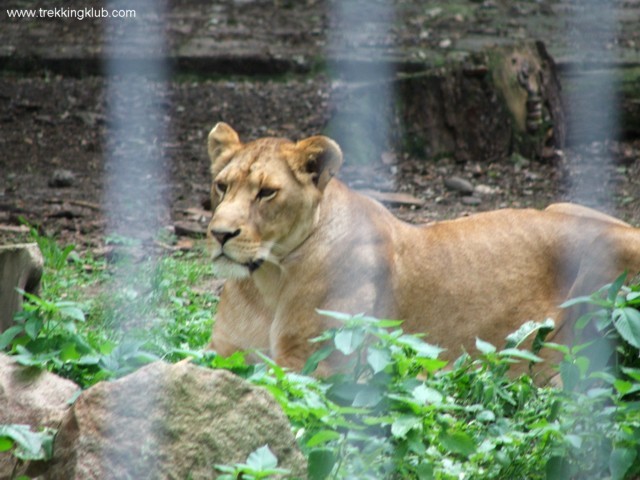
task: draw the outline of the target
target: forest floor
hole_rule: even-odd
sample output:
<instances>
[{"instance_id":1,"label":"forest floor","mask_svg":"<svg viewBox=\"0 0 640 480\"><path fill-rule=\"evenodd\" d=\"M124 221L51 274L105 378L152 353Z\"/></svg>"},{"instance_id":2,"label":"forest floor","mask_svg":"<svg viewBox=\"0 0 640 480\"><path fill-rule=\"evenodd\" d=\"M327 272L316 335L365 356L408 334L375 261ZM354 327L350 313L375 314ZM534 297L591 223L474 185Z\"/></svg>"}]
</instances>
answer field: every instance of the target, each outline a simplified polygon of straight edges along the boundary
<instances>
[{"instance_id":1,"label":"forest floor","mask_svg":"<svg viewBox=\"0 0 640 480\"><path fill-rule=\"evenodd\" d=\"M153 176L136 180L156 183L165 206L160 209L159 224L172 234L197 235L207 222L203 208L210 190L205 136L219 119L233 125L246 140L272 134L296 139L323 132L332 115L340 108L340 85L326 67L326 55L332 56L331 25L336 25L327 8L336 2L319 1L227 0L204 5L194 0L171 0L164 19L167 45L159 52L150 47L149 59L169 53L172 72L168 81L136 77L163 114L157 120L165 134L156 141L163 168ZM74 243L82 250L101 251L105 244L111 168L107 163L115 155L136 155L122 146L109 150L114 127L108 113L115 100L109 96L110 77L102 75L102 55L129 55L136 45L115 54L103 40L117 36L121 24L99 20L10 19L0 11L0 241L25 238L21 218L64 243ZM552 202L577 199L596 206L640 226L640 141L630 138L569 145L545 163L516 156L489 162L484 159L462 164L451 158L424 159L403 151L389 151L364 166L347 160L340 176L353 187L374 190L398 216L412 222L430 222L502 207L543 207ZM396 18L391 29L374 28L362 42L398 64L435 63L452 54L453 50L526 38L543 38L562 66L587 61L558 18L578 7L570 0L510 2L461 0L428 7L418 0L395 0ZM639 17L640 1L614 2L623 20L615 33L616 62L637 62L640 33L631 26ZM469 196L444 186L454 176L470 182L479 193ZM393 200L389 193L405 193L421 201L417 206ZM137 208L153 208L157 198L143 198ZM128 100L130 109L144 108L134 93ZM65 8L86 7L85 0L66 1ZM9 1L6 8L27 8L30 2ZM149 26L163 19L152 16Z\"/></svg>"}]
</instances>

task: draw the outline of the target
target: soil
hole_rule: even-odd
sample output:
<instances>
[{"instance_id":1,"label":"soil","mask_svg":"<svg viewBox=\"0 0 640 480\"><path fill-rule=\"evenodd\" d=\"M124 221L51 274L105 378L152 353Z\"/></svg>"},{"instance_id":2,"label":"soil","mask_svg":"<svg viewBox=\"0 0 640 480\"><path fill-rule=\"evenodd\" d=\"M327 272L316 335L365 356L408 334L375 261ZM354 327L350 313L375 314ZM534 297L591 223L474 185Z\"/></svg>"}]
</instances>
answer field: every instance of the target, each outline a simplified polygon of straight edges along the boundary
<instances>
[{"instance_id":1,"label":"soil","mask_svg":"<svg viewBox=\"0 0 640 480\"><path fill-rule=\"evenodd\" d=\"M133 182L155 184L154 195L139 200L134 209L154 212L156 224L177 236L198 234L206 223L205 205L210 184L205 136L219 119L233 125L245 140L271 134L296 139L322 132L340 106L342 83L331 78L318 59L328 44L327 31L332 22L327 10L328 2L308 0L304 2L243 0L214 2L215 15L204 18L200 1L175 0L169 3L167 34L169 51L180 52L191 38L191 53L173 58L171 80L164 82L136 75L139 86L130 92L127 101L132 112L144 108L139 92L149 94L161 113L156 120L164 134L147 148L163 168L151 177L137 178L135 169L129 173ZM111 223L126 223L126 219L107 221L111 175L120 158L135 158L137 145L112 143L110 135L117 127L111 114L118 102L108 95L112 79L91 68L91 62L106 52L101 42L110 27L95 19L72 23L13 23L2 33L4 60L0 67L0 242L24 239L23 220L65 243L75 243L80 250L102 251ZM353 187L374 190L400 218L413 222L435 221L503 207L543 207L554 201L579 200L640 226L640 142L632 138L621 141L608 140L568 146L543 163L514 155L489 164L482 160L461 164L450 158L426 159L401 150L385 152L365 165L347 160L340 177ZM396 2L401 7L395 26L368 43L369 47L393 56L387 45L402 45L404 62L426 61L424 52L439 52L452 42L469 43L480 34L498 35L503 41L527 34L532 18L540 25L554 11L572 6L571 1L511 2L463 2L470 11L446 12L424 7L419 0ZM622 25L617 42L636 52L638 32ZM447 187L458 176L476 188L472 194ZM234 42L242 44L221 60L216 49ZM209 31L209 43L196 43L193 32ZM387 193L406 193L416 202L399 202ZM492 17L506 15L503 31L494 25ZM178 238L160 242L148 232L161 246L181 245ZM620 2L620 8L632 7L638 11L638 2ZM70 7L87 5L80 0L68 2ZM200 53L208 46L213 50L209 56ZM10 6L24 7L25 2L10 2ZM141 125L140 139L147 134ZM214 63L219 69L207 70Z\"/></svg>"}]
</instances>

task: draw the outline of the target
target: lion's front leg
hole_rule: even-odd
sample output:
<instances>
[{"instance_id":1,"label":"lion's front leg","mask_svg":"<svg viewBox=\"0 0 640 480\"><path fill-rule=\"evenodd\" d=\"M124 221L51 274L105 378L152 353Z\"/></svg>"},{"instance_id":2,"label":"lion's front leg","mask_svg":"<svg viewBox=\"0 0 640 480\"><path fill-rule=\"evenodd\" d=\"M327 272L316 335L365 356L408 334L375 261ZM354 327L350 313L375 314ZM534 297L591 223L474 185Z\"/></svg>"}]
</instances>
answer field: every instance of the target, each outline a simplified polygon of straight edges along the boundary
<instances>
[{"instance_id":1,"label":"lion's front leg","mask_svg":"<svg viewBox=\"0 0 640 480\"><path fill-rule=\"evenodd\" d=\"M228 356L238 351L246 351L257 350L267 354L270 348L269 333L271 322L271 315L250 289L254 288L248 283L238 284L234 282L227 282L219 303L214 323L209 349L213 350L223 356ZM251 361L258 361L258 356L248 359Z\"/></svg>"},{"instance_id":2,"label":"lion's front leg","mask_svg":"<svg viewBox=\"0 0 640 480\"><path fill-rule=\"evenodd\" d=\"M302 370L313 353L325 344L311 341L332 326L330 320L314 312L307 315L289 315L286 319L280 318L275 320L271 330L271 352L275 362L279 365L298 372ZM340 362L336 351L327 359L319 363L314 375L322 377L328 376L333 373Z\"/></svg>"}]
</instances>

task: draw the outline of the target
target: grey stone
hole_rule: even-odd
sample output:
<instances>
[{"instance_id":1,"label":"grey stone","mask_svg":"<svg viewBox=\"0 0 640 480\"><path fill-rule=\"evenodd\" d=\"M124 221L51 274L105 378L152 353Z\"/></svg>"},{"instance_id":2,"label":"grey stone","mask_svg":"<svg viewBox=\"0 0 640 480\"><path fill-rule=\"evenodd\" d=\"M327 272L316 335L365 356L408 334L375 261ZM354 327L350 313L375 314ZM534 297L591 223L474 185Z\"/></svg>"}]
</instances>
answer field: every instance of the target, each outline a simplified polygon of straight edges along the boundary
<instances>
[{"instance_id":1,"label":"grey stone","mask_svg":"<svg viewBox=\"0 0 640 480\"><path fill-rule=\"evenodd\" d=\"M479 198L474 196L466 196L461 199L461 203L465 205L472 206L476 206L481 204L482 202L483 201Z\"/></svg>"},{"instance_id":2,"label":"grey stone","mask_svg":"<svg viewBox=\"0 0 640 480\"><path fill-rule=\"evenodd\" d=\"M83 392L67 415L55 440L53 463L44 478L55 479L125 479L142 478L165 479L213 479L220 473L215 468L216 464L232 464L245 462L249 454L266 444L276 456L279 468L290 469L294 478L306 478L306 463L296 444L288 420L277 403L266 390L254 386L227 371L206 369L182 362L172 365L157 361L120 380L100 383Z\"/></svg>"},{"instance_id":3,"label":"grey stone","mask_svg":"<svg viewBox=\"0 0 640 480\"><path fill-rule=\"evenodd\" d=\"M0 246L0 334L13 324L13 317L22 307L22 295L15 289L21 289L30 293L37 293L42 275L44 260L36 243L22 244Z\"/></svg>"},{"instance_id":4,"label":"grey stone","mask_svg":"<svg viewBox=\"0 0 640 480\"><path fill-rule=\"evenodd\" d=\"M63 169L56 169L53 173L51 178L48 183L49 186L55 188L64 188L72 186L75 179L75 175L71 171Z\"/></svg>"},{"instance_id":5,"label":"grey stone","mask_svg":"<svg viewBox=\"0 0 640 480\"><path fill-rule=\"evenodd\" d=\"M481 184L476 186L474 190L474 194L482 196L492 196L498 194L500 191L498 187L492 187L487 185Z\"/></svg>"},{"instance_id":6,"label":"grey stone","mask_svg":"<svg viewBox=\"0 0 640 480\"><path fill-rule=\"evenodd\" d=\"M459 192L466 195L470 195L474 192L474 188L472 184L468 181L460 177L456 176L452 176L445 179L444 182L445 187L451 190Z\"/></svg>"},{"instance_id":7,"label":"grey stone","mask_svg":"<svg viewBox=\"0 0 640 480\"><path fill-rule=\"evenodd\" d=\"M10 356L0 353L0 424L19 424L31 426L33 431L37 431L41 427L58 428L66 412L70 407L70 402L80 389L72 382L49 372L35 368L22 366L14 362ZM8 452L1 452L0 457L0 479L11 478L16 459ZM21 464L19 474L23 473L27 466Z\"/></svg>"}]
</instances>

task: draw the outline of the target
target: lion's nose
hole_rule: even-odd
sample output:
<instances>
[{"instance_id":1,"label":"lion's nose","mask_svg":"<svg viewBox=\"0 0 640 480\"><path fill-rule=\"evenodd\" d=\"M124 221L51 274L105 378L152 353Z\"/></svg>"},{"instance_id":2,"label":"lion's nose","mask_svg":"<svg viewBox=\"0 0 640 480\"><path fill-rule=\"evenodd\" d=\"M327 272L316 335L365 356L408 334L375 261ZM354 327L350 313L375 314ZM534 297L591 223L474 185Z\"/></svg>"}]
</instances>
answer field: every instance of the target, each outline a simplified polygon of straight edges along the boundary
<instances>
[{"instance_id":1,"label":"lion's nose","mask_svg":"<svg viewBox=\"0 0 640 480\"><path fill-rule=\"evenodd\" d=\"M220 230L212 229L211 234L222 246L229 240L239 235L241 231L239 228L233 231L218 229Z\"/></svg>"}]
</instances>

